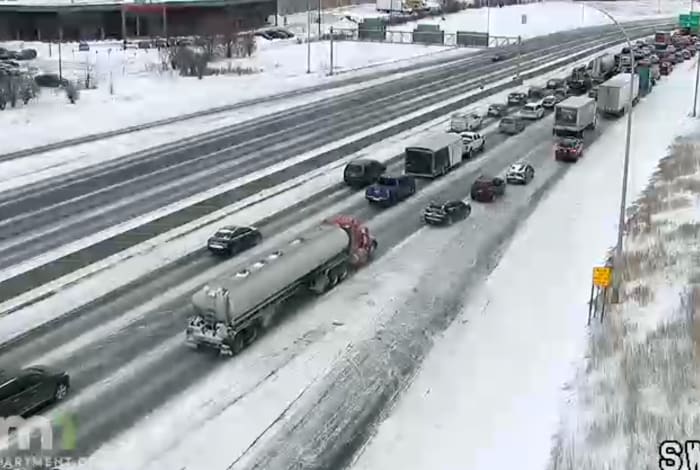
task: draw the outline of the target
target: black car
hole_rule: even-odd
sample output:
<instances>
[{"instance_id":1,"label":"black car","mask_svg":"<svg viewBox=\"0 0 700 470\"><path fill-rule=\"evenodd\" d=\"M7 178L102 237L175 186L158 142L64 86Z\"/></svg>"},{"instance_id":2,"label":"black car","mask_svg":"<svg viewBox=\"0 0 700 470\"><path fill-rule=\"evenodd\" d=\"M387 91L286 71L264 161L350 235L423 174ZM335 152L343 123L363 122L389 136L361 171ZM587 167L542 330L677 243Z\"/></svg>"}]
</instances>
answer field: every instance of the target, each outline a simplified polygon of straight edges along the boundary
<instances>
[{"instance_id":1,"label":"black car","mask_svg":"<svg viewBox=\"0 0 700 470\"><path fill-rule=\"evenodd\" d=\"M544 98L547 94L546 90L544 88L535 86L536 87L530 87L528 91L528 98L536 101Z\"/></svg>"},{"instance_id":2,"label":"black car","mask_svg":"<svg viewBox=\"0 0 700 470\"><path fill-rule=\"evenodd\" d=\"M501 117L505 116L508 112L508 105L499 103L495 103L490 105L487 112L487 116L492 117Z\"/></svg>"},{"instance_id":3,"label":"black car","mask_svg":"<svg viewBox=\"0 0 700 470\"><path fill-rule=\"evenodd\" d=\"M508 95L507 101L509 106L518 106L523 105L527 103L527 94L522 92L513 92Z\"/></svg>"},{"instance_id":4,"label":"black car","mask_svg":"<svg viewBox=\"0 0 700 470\"><path fill-rule=\"evenodd\" d=\"M471 199L480 202L492 202L497 198L505 195L506 183L503 178L485 175L482 175L473 182L471 189Z\"/></svg>"},{"instance_id":5,"label":"black car","mask_svg":"<svg viewBox=\"0 0 700 470\"><path fill-rule=\"evenodd\" d=\"M566 81L563 79L555 78L547 81L546 86L547 89L551 90L555 90L563 87L566 86Z\"/></svg>"},{"instance_id":6,"label":"black car","mask_svg":"<svg viewBox=\"0 0 700 470\"><path fill-rule=\"evenodd\" d=\"M250 227L227 226L220 229L211 237L208 240L207 247L212 253L217 254L233 255L244 251L258 244L262 241L262 235L256 228Z\"/></svg>"},{"instance_id":7,"label":"black car","mask_svg":"<svg viewBox=\"0 0 700 470\"><path fill-rule=\"evenodd\" d=\"M471 206L463 201L459 200L454 201L440 202L431 202L423 212L423 219L427 225L448 225L460 220L467 218L471 213Z\"/></svg>"},{"instance_id":8,"label":"black car","mask_svg":"<svg viewBox=\"0 0 700 470\"><path fill-rule=\"evenodd\" d=\"M497 53L492 56L491 57L491 61L494 62L499 62L505 59L506 57L507 56L503 53Z\"/></svg>"},{"instance_id":9,"label":"black car","mask_svg":"<svg viewBox=\"0 0 700 470\"><path fill-rule=\"evenodd\" d=\"M386 165L376 160L368 159L358 159L347 164L344 170L344 182L349 186L359 188L367 186L376 182L381 175L386 171Z\"/></svg>"},{"instance_id":10,"label":"black car","mask_svg":"<svg viewBox=\"0 0 700 470\"><path fill-rule=\"evenodd\" d=\"M7 370L0 370L0 417L19 416L27 416L47 404L62 400L67 396L70 386L70 378L66 372L52 369L41 366L35 366L13 371Z\"/></svg>"}]
</instances>

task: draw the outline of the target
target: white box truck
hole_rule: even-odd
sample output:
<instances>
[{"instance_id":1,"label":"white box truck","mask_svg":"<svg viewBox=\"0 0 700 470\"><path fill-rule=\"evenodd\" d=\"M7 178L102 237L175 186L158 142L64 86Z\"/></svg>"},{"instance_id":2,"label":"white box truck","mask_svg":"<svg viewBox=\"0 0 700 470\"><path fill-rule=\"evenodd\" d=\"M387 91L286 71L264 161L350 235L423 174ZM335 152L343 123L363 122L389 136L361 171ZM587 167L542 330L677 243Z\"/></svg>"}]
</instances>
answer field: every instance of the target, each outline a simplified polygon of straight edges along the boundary
<instances>
[{"instance_id":1,"label":"white box truck","mask_svg":"<svg viewBox=\"0 0 700 470\"><path fill-rule=\"evenodd\" d=\"M597 108L595 99L584 95L570 97L559 103L555 106L553 134L556 136L573 136L581 138L586 129L594 129L597 124Z\"/></svg>"},{"instance_id":2,"label":"white box truck","mask_svg":"<svg viewBox=\"0 0 700 470\"><path fill-rule=\"evenodd\" d=\"M627 110L631 92L632 96L633 105L636 104L639 98L639 78L636 74L622 73L601 84L598 88L597 102L600 112L605 115L612 116L622 116Z\"/></svg>"},{"instance_id":3,"label":"white box truck","mask_svg":"<svg viewBox=\"0 0 700 470\"><path fill-rule=\"evenodd\" d=\"M405 165L404 174L419 177L434 178L446 174L453 168L461 163L465 150L464 144L460 135L456 133L446 133L441 132L431 134L418 143L405 149Z\"/></svg>"},{"instance_id":4,"label":"white box truck","mask_svg":"<svg viewBox=\"0 0 700 470\"><path fill-rule=\"evenodd\" d=\"M402 12L407 10L404 5L403 0L376 0L376 7L377 11L382 12L390 13L391 12Z\"/></svg>"}]
</instances>

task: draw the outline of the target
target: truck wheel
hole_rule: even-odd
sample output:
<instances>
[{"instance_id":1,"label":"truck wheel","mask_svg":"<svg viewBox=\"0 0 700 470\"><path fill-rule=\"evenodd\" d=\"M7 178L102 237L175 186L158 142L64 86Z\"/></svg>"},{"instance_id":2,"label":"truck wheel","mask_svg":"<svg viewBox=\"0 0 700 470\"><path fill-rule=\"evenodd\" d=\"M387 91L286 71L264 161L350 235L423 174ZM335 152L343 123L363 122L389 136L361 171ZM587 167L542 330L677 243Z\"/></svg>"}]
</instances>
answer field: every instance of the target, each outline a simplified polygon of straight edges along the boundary
<instances>
[{"instance_id":1,"label":"truck wheel","mask_svg":"<svg viewBox=\"0 0 700 470\"><path fill-rule=\"evenodd\" d=\"M246 346L246 342L245 338L244 331L241 331L236 334L232 340L229 345L231 351L231 355L234 356L238 355Z\"/></svg>"}]
</instances>

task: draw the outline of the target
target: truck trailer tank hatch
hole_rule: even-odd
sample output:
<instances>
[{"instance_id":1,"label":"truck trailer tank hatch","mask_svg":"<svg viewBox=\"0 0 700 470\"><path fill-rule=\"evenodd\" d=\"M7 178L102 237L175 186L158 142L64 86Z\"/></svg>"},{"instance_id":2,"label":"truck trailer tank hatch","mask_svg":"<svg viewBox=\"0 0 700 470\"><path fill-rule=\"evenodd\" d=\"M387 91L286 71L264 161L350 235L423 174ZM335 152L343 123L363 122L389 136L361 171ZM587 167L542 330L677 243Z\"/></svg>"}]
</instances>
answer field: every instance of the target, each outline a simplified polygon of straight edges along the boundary
<instances>
[{"instance_id":1,"label":"truck trailer tank hatch","mask_svg":"<svg viewBox=\"0 0 700 470\"><path fill-rule=\"evenodd\" d=\"M267 259L270 260L274 260L282 256L283 253L280 251L275 251L267 256Z\"/></svg>"},{"instance_id":2,"label":"truck trailer tank hatch","mask_svg":"<svg viewBox=\"0 0 700 470\"><path fill-rule=\"evenodd\" d=\"M251 272L247 269L244 269L236 273L236 277L238 278L242 278L247 277L250 273Z\"/></svg>"}]
</instances>

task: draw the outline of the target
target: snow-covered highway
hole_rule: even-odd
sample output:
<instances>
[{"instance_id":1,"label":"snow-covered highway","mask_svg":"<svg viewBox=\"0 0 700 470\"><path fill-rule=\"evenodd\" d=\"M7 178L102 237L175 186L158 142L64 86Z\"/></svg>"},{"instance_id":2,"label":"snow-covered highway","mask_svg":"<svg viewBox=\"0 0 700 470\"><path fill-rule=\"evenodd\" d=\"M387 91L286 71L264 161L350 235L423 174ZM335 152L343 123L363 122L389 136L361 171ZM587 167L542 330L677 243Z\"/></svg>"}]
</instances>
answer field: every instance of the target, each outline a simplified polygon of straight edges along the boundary
<instances>
[{"instance_id":1,"label":"snow-covered highway","mask_svg":"<svg viewBox=\"0 0 700 470\"><path fill-rule=\"evenodd\" d=\"M10 192L0 203L6 218L1 224L0 266L9 269L0 285L0 300L6 300L25 291L154 236L162 232L288 179L343 157L363 147L465 105L477 97L464 94L487 81L507 80L514 72L513 60L491 65L489 57L460 60L452 65L417 73L412 84L406 78L329 100L324 104L278 114L266 119L257 119L201 144L191 142L182 149L154 149L147 158L142 154L139 160L114 161L101 168L89 168L70 176L61 175ZM299 155L309 155L307 159L272 174L263 173L255 180L179 211L132 229L122 235L112 234L109 239L47 260L54 249L216 186L256 172ZM523 48L534 52L523 54L523 70L543 65L555 59L570 60L578 53L620 42L620 34L604 29L604 33L589 42L581 40L582 31L554 36L547 39L560 44L540 50L538 38ZM629 34L641 36L654 30L654 26L629 26ZM450 99L454 100L428 112L419 111ZM332 145L324 151L314 154L312 150ZM358 132L366 134L352 138Z\"/></svg>"}]
</instances>

